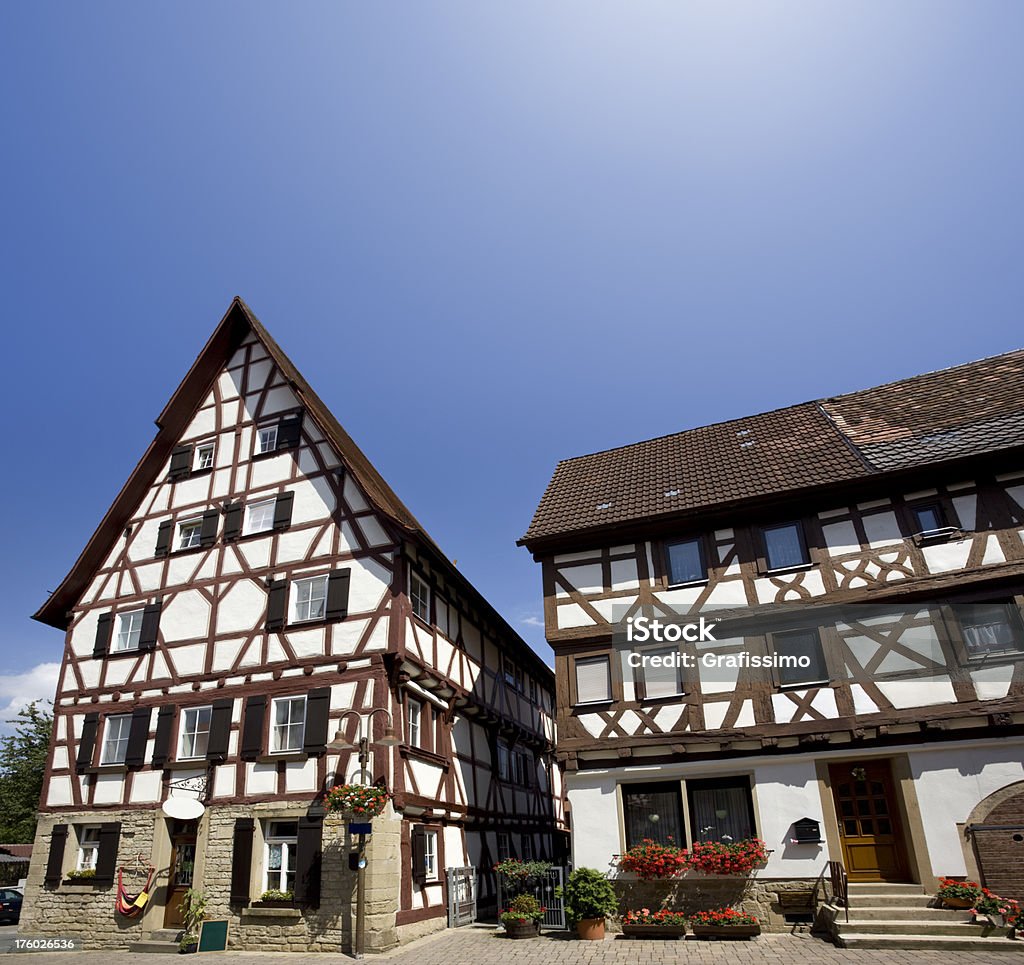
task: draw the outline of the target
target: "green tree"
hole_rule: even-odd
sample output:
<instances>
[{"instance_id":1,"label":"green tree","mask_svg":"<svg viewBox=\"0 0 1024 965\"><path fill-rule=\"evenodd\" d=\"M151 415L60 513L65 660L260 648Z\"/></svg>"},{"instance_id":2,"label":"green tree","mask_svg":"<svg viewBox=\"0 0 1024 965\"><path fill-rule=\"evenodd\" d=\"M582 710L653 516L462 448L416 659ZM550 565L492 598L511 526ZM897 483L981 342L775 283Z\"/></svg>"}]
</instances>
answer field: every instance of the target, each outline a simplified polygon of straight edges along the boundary
<instances>
[{"instance_id":1,"label":"green tree","mask_svg":"<svg viewBox=\"0 0 1024 965\"><path fill-rule=\"evenodd\" d=\"M14 734L0 738L0 843L31 843L34 838L43 780L53 723L52 706L47 706L48 702L33 701L7 723L14 725Z\"/></svg>"}]
</instances>

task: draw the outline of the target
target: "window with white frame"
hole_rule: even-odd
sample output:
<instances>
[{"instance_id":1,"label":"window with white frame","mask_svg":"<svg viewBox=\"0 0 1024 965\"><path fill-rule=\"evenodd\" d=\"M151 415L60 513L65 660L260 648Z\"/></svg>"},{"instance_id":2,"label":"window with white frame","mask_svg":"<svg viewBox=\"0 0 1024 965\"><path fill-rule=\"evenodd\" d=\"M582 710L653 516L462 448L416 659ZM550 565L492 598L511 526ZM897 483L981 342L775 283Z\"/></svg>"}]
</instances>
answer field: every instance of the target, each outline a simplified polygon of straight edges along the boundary
<instances>
[{"instance_id":1,"label":"window with white frame","mask_svg":"<svg viewBox=\"0 0 1024 965\"><path fill-rule=\"evenodd\" d=\"M127 714L106 717L104 728L104 736L100 763L104 765L113 764L123 764L125 760L131 722L131 715Z\"/></svg>"},{"instance_id":2,"label":"window with white frame","mask_svg":"<svg viewBox=\"0 0 1024 965\"><path fill-rule=\"evenodd\" d=\"M211 442L202 444L196 447L194 458L194 471L201 471L213 468L215 451L215 444Z\"/></svg>"},{"instance_id":3,"label":"window with white frame","mask_svg":"<svg viewBox=\"0 0 1024 965\"><path fill-rule=\"evenodd\" d=\"M414 615L426 622L430 623L430 589L427 583L415 572L410 572L410 599Z\"/></svg>"},{"instance_id":4,"label":"window with white frame","mask_svg":"<svg viewBox=\"0 0 1024 965\"><path fill-rule=\"evenodd\" d=\"M273 529L276 498L271 498L246 505L243 535L247 535L269 531Z\"/></svg>"},{"instance_id":5,"label":"window with white frame","mask_svg":"<svg viewBox=\"0 0 1024 965\"><path fill-rule=\"evenodd\" d=\"M410 746L417 747L421 747L421 728L422 706L420 702L410 698L407 702L407 742Z\"/></svg>"},{"instance_id":6,"label":"window with white frame","mask_svg":"<svg viewBox=\"0 0 1024 965\"><path fill-rule=\"evenodd\" d=\"M119 652L138 649L140 641L143 619L143 609L122 612L118 614L118 631L113 641L112 651Z\"/></svg>"},{"instance_id":7,"label":"window with white frame","mask_svg":"<svg viewBox=\"0 0 1024 965\"><path fill-rule=\"evenodd\" d=\"M94 870L96 866L100 839L100 827L96 825L79 826L78 833L79 847L76 867L78 871Z\"/></svg>"},{"instance_id":8,"label":"window with white frame","mask_svg":"<svg viewBox=\"0 0 1024 965\"><path fill-rule=\"evenodd\" d=\"M258 429L256 443L256 454L262 454L275 451L277 449L278 433L278 426L276 422L275 424L262 427Z\"/></svg>"},{"instance_id":9,"label":"window with white frame","mask_svg":"<svg viewBox=\"0 0 1024 965\"><path fill-rule=\"evenodd\" d=\"M299 751L303 749L306 702L305 696L278 698L273 701L271 733L271 751L277 753Z\"/></svg>"},{"instance_id":10,"label":"window with white frame","mask_svg":"<svg viewBox=\"0 0 1024 965\"><path fill-rule=\"evenodd\" d=\"M292 605L291 622L300 622L325 619L328 578L326 574L321 576L295 580L292 585Z\"/></svg>"},{"instance_id":11,"label":"window with white frame","mask_svg":"<svg viewBox=\"0 0 1024 965\"><path fill-rule=\"evenodd\" d=\"M205 758L208 748L212 707L206 706L197 708L187 708L182 712L181 727L178 756L178 760Z\"/></svg>"},{"instance_id":12,"label":"window with white frame","mask_svg":"<svg viewBox=\"0 0 1024 965\"><path fill-rule=\"evenodd\" d=\"M428 830L424 832L424 865L425 879L429 881L438 879L438 835L436 831Z\"/></svg>"},{"instance_id":13,"label":"window with white frame","mask_svg":"<svg viewBox=\"0 0 1024 965\"><path fill-rule=\"evenodd\" d=\"M263 891L276 890L284 892L294 892L296 872L297 821L270 821L267 825L267 831L265 839L265 854Z\"/></svg>"},{"instance_id":14,"label":"window with white frame","mask_svg":"<svg viewBox=\"0 0 1024 965\"><path fill-rule=\"evenodd\" d=\"M195 518L193 519L185 520L178 523L178 537L176 545L178 550L185 550L201 546L202 518Z\"/></svg>"}]
</instances>

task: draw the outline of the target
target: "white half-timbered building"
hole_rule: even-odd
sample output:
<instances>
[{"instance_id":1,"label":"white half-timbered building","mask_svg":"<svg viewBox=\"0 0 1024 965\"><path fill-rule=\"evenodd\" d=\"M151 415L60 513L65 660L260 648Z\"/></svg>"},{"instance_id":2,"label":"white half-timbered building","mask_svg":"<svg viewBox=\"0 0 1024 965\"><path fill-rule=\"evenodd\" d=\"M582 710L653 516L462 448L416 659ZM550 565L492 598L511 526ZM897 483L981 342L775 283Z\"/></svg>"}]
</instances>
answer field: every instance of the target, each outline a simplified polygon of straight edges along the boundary
<instances>
[{"instance_id":1,"label":"white half-timbered building","mask_svg":"<svg viewBox=\"0 0 1024 965\"><path fill-rule=\"evenodd\" d=\"M357 752L328 747L340 724L351 744L367 732L369 777L395 794L384 815L376 819L366 852L366 950L378 951L447 923L446 867L474 866L480 872L481 902L493 901L492 864L504 856L551 858L560 853L563 821L559 767L554 763L553 674L436 546L241 300L235 300L157 421L158 433L66 578L34 616L67 634L37 838L21 925L26 933L80 935L91 947L172 938L181 927L180 896L191 886L206 894L208 918L230 920L229 947L340 951L352 948L356 875L349 863L357 843L341 818L323 813L322 789L358 777ZM114 912L118 873L129 892L139 891L148 865L156 869L153 897L142 913L131 918ZM284 907L259 901L267 891L293 895ZM385 746L389 717L401 742Z\"/></svg>"},{"instance_id":2,"label":"white half-timbered building","mask_svg":"<svg viewBox=\"0 0 1024 965\"><path fill-rule=\"evenodd\" d=\"M938 876L979 876L1002 895L1024 897L1024 639L1020 617L1024 594L1024 352L1020 351L879 387L692 430L559 463L522 542L542 565L547 639L556 652L558 756L565 764L575 864L611 870L613 858L646 837L683 843L761 836L773 851L761 879L815 882L829 860L842 861L852 882L918 883L931 889ZM628 618L696 623L702 615L726 631L710 642L625 642ZM723 668L716 655L806 656L805 667ZM659 654L690 654L694 668L636 663ZM781 908L773 906L771 923L781 927Z\"/></svg>"}]
</instances>

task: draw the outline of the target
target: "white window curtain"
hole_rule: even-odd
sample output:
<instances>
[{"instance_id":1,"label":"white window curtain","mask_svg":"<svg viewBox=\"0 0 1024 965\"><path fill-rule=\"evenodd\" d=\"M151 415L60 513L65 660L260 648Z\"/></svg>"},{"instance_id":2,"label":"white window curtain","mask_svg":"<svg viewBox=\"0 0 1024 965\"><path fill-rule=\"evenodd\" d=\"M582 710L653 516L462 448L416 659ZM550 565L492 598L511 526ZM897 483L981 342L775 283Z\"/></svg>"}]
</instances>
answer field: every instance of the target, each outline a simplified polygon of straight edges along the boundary
<instances>
[{"instance_id":1,"label":"white window curtain","mask_svg":"<svg viewBox=\"0 0 1024 965\"><path fill-rule=\"evenodd\" d=\"M736 787L715 788L692 788L691 793L692 808L691 817L691 827L695 840L724 842L737 841L752 837L755 832L750 823L750 788Z\"/></svg>"},{"instance_id":2,"label":"white window curtain","mask_svg":"<svg viewBox=\"0 0 1024 965\"><path fill-rule=\"evenodd\" d=\"M662 844L672 843L680 847L685 846L685 836L681 818L681 792L678 783L665 783L648 785L622 786L627 848L639 844L646 838Z\"/></svg>"}]
</instances>

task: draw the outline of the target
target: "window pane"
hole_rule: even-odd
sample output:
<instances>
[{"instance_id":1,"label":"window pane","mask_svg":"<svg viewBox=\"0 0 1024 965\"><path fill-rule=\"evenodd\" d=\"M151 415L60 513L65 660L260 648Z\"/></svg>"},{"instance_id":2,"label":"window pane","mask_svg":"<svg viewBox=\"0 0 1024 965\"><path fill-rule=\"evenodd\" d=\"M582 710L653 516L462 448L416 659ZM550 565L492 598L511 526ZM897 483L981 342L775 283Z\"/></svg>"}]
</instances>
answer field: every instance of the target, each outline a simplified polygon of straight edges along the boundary
<instances>
[{"instance_id":1,"label":"window pane","mask_svg":"<svg viewBox=\"0 0 1024 965\"><path fill-rule=\"evenodd\" d=\"M784 686L816 682L828 682L829 676L817 630L810 629L785 633L775 634L773 638L774 650L777 655L806 659L808 666L778 667L779 682Z\"/></svg>"},{"instance_id":2,"label":"window pane","mask_svg":"<svg viewBox=\"0 0 1024 965\"><path fill-rule=\"evenodd\" d=\"M647 698L656 698L676 695L683 692L681 673L681 668L674 666L654 666L649 663L643 666L644 693ZM673 658L679 651L669 648L649 652L644 655L651 657Z\"/></svg>"},{"instance_id":3,"label":"window pane","mask_svg":"<svg viewBox=\"0 0 1024 965\"><path fill-rule=\"evenodd\" d=\"M272 731L272 751L286 751L301 750L303 742L304 730L305 698L284 698L274 701L274 725Z\"/></svg>"},{"instance_id":4,"label":"window pane","mask_svg":"<svg viewBox=\"0 0 1024 965\"><path fill-rule=\"evenodd\" d=\"M703 563L699 540L695 539L668 545L669 578L670 584L675 584L699 581L706 579L707 574Z\"/></svg>"},{"instance_id":5,"label":"window pane","mask_svg":"<svg viewBox=\"0 0 1024 965\"><path fill-rule=\"evenodd\" d=\"M765 529L764 536L767 558L768 569L777 569L800 565L808 562L804 551L799 523L792 523L776 527Z\"/></svg>"},{"instance_id":6,"label":"window pane","mask_svg":"<svg viewBox=\"0 0 1024 965\"><path fill-rule=\"evenodd\" d=\"M923 506L914 510L920 532L926 532L943 528L943 523L937 506Z\"/></svg>"},{"instance_id":7,"label":"window pane","mask_svg":"<svg viewBox=\"0 0 1024 965\"><path fill-rule=\"evenodd\" d=\"M258 438L257 453L263 453L275 450L277 445L277 426L266 427L259 430Z\"/></svg>"},{"instance_id":8,"label":"window pane","mask_svg":"<svg viewBox=\"0 0 1024 965\"><path fill-rule=\"evenodd\" d=\"M686 846L681 815L681 790L677 781L652 784L622 786L627 849L647 838L666 845L671 842L680 847Z\"/></svg>"},{"instance_id":9,"label":"window pane","mask_svg":"<svg viewBox=\"0 0 1024 965\"><path fill-rule=\"evenodd\" d=\"M738 783L728 779L720 784L710 781L689 782L691 831L698 840L726 842L735 841L753 837L752 804L749 782Z\"/></svg>"},{"instance_id":10,"label":"window pane","mask_svg":"<svg viewBox=\"0 0 1024 965\"><path fill-rule=\"evenodd\" d=\"M1011 604L998 604L989 604L957 606L956 613L962 628L964 641L968 654L972 656L1020 650L1022 646L1022 637L1014 613L1015 607Z\"/></svg>"},{"instance_id":11,"label":"window pane","mask_svg":"<svg viewBox=\"0 0 1024 965\"><path fill-rule=\"evenodd\" d=\"M610 681L610 666L608 657L582 658L576 661L577 703L608 700L611 696Z\"/></svg>"},{"instance_id":12,"label":"window pane","mask_svg":"<svg viewBox=\"0 0 1024 965\"><path fill-rule=\"evenodd\" d=\"M257 533L267 531L273 528L274 509L276 500L264 500L247 507L245 530L245 534Z\"/></svg>"},{"instance_id":13,"label":"window pane","mask_svg":"<svg viewBox=\"0 0 1024 965\"><path fill-rule=\"evenodd\" d=\"M113 650L120 651L134 649L138 647L141 634L143 611L139 610L120 614L118 633Z\"/></svg>"}]
</instances>

